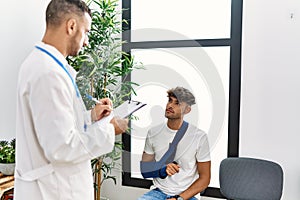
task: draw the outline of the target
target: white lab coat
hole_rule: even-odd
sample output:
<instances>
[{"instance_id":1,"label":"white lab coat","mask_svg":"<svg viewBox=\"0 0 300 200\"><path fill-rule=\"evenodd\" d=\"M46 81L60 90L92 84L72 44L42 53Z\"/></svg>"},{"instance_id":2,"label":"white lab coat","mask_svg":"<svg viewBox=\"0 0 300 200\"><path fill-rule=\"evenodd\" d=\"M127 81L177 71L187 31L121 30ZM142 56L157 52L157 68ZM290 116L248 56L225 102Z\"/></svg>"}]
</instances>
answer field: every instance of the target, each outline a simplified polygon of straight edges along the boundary
<instances>
[{"instance_id":1,"label":"white lab coat","mask_svg":"<svg viewBox=\"0 0 300 200\"><path fill-rule=\"evenodd\" d=\"M76 92L71 80L67 73L47 54L35 48L23 63L20 69L18 83L17 106L16 136L17 146L14 199L19 200L93 200L93 181L90 160L111 151L114 145L115 135L113 125L102 120L95 123L91 123L90 111L86 111L81 98L76 97ZM39 42L37 46L44 48L52 54L61 62L67 66L67 62L61 53L53 47ZM72 67L68 66L67 68L74 80L76 73ZM83 129L85 121L87 124L87 130Z\"/></svg>"}]
</instances>

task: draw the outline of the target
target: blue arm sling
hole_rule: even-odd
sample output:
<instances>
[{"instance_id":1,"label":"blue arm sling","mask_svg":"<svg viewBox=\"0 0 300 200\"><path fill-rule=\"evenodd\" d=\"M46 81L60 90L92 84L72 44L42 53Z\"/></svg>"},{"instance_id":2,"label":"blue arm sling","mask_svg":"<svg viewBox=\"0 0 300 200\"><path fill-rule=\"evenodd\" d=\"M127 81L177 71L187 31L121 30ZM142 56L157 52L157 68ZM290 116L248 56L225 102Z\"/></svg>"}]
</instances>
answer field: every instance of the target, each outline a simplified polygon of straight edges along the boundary
<instances>
[{"instance_id":1,"label":"blue arm sling","mask_svg":"<svg viewBox=\"0 0 300 200\"><path fill-rule=\"evenodd\" d=\"M174 161L174 159L179 141L181 140L185 133L188 127L188 123L184 121L183 122L180 128L177 132L173 140L169 145L169 147L167 151L159 161L155 161L149 162L140 161L140 169L143 177L146 178L165 178L167 175L165 171L166 167L166 164L168 164Z\"/></svg>"}]
</instances>

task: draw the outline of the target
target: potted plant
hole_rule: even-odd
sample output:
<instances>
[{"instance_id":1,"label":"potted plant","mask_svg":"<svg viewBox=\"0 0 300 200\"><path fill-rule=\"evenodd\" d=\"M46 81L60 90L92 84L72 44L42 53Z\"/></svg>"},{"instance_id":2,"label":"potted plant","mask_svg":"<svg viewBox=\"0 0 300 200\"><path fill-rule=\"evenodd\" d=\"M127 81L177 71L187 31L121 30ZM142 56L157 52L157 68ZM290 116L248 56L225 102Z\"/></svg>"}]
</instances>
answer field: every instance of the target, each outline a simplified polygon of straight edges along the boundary
<instances>
[{"instance_id":1,"label":"potted plant","mask_svg":"<svg viewBox=\"0 0 300 200\"><path fill-rule=\"evenodd\" d=\"M10 141L4 140L0 141L0 172L5 175L12 175L14 174L15 164L15 142L16 142L15 138Z\"/></svg>"},{"instance_id":2,"label":"potted plant","mask_svg":"<svg viewBox=\"0 0 300 200\"><path fill-rule=\"evenodd\" d=\"M128 80L127 76L135 69L143 69L142 64L134 62L134 58L129 54L122 51L122 46L123 42L121 38L122 29L120 16L122 11L118 11L118 0L89 0L87 2L92 9L92 24L89 36L89 45L82 50L77 57L68 57L69 62L78 72L76 81L87 109L91 109L94 104L86 95L87 94L98 99L108 97L112 100L115 107L119 105L134 94L133 85L139 85ZM116 177L111 175L111 171L118 166L118 161L121 157L122 145L122 141L118 140L117 141L112 152L91 161L94 173L95 199L100 199L100 187L104 180L112 179L116 184Z\"/></svg>"}]
</instances>

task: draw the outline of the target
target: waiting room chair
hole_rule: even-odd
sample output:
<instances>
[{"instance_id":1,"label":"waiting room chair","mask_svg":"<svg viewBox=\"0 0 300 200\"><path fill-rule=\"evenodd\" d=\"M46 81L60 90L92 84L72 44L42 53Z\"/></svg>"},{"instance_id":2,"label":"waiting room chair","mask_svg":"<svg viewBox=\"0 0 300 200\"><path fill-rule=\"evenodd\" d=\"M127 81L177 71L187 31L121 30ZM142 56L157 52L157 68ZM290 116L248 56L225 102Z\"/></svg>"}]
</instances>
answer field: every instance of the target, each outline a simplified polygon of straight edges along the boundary
<instances>
[{"instance_id":1,"label":"waiting room chair","mask_svg":"<svg viewBox=\"0 0 300 200\"><path fill-rule=\"evenodd\" d=\"M229 199L240 200L280 200L282 195L283 183L283 171L280 165L274 162L258 159L253 158L237 157L223 159L220 165L219 177L220 181L220 190L223 195Z\"/></svg>"}]
</instances>

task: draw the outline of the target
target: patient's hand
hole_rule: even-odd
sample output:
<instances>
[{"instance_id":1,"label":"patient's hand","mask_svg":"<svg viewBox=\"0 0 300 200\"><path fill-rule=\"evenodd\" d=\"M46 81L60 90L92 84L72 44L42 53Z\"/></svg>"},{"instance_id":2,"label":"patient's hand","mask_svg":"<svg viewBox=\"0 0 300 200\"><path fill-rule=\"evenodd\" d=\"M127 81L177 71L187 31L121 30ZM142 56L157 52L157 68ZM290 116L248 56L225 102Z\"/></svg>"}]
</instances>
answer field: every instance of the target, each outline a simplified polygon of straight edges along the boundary
<instances>
[{"instance_id":1,"label":"patient's hand","mask_svg":"<svg viewBox=\"0 0 300 200\"><path fill-rule=\"evenodd\" d=\"M178 164L172 163L170 163L167 165L166 172L168 175L169 176L171 176L179 172L180 166Z\"/></svg>"}]
</instances>

